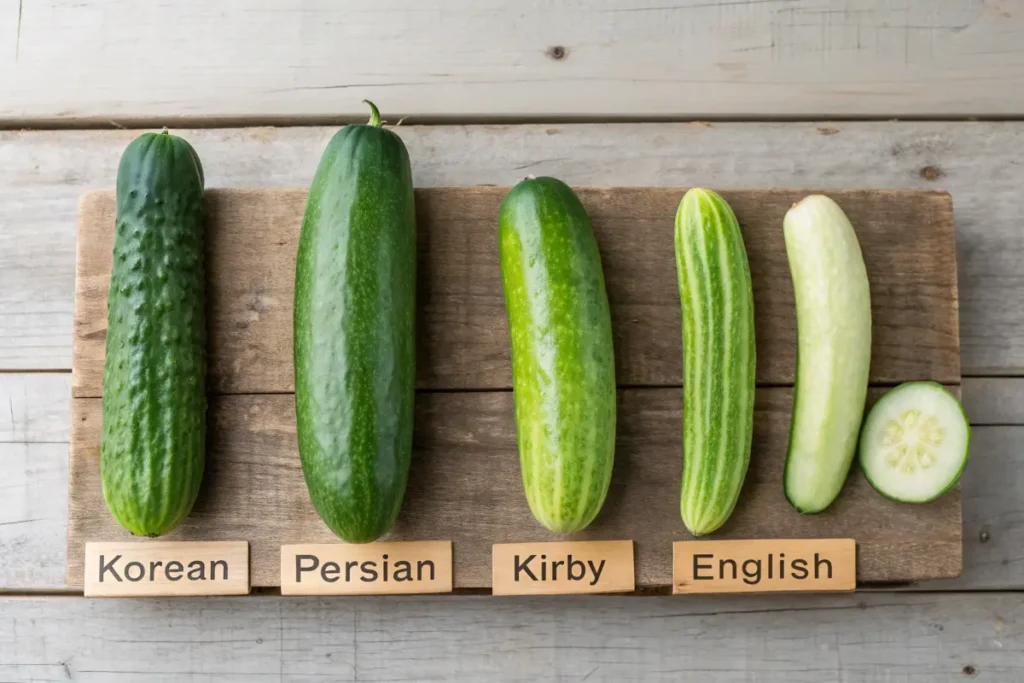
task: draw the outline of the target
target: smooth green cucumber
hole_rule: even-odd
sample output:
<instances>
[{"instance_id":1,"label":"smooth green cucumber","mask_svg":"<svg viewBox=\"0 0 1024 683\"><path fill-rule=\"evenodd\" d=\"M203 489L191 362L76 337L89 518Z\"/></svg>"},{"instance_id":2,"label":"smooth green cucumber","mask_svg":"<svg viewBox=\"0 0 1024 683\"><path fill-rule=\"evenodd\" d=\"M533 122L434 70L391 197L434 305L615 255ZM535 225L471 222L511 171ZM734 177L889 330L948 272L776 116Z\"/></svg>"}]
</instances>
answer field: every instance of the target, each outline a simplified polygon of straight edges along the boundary
<instances>
[{"instance_id":1,"label":"smooth green cucumber","mask_svg":"<svg viewBox=\"0 0 1024 683\"><path fill-rule=\"evenodd\" d=\"M861 469L874 488L883 495L899 502L926 503L936 499L955 485L967 463L971 434L968 420L958 399L940 384L928 381L914 381L901 384L883 395L868 413L861 431L858 450Z\"/></svg>"},{"instance_id":2,"label":"smooth green cucumber","mask_svg":"<svg viewBox=\"0 0 1024 683\"><path fill-rule=\"evenodd\" d=\"M684 459L680 509L683 522L691 533L698 536L713 532L727 521L737 502L749 464L753 426L756 360L752 285L747 256L738 221L728 204L716 192L693 188L684 195L676 215L675 246L678 281L682 309L684 360L684 420L683 437Z\"/></svg>"},{"instance_id":3,"label":"smooth green cucumber","mask_svg":"<svg viewBox=\"0 0 1024 683\"><path fill-rule=\"evenodd\" d=\"M370 124L346 126L336 133L325 149L310 188L299 241L295 279L294 346L297 436L302 466L312 503L326 525L344 541L356 543L372 542L390 530L399 512L407 483L412 447L415 371L416 233L412 177L408 152L398 135L382 128L378 111L372 104Z\"/></svg>"},{"instance_id":4,"label":"smooth green cucumber","mask_svg":"<svg viewBox=\"0 0 1024 683\"><path fill-rule=\"evenodd\" d=\"M856 448L866 397L871 357L871 311L869 282L855 230L841 208L831 198L813 194L793 206L784 217L784 235L795 295L798 336L798 348L793 411L785 473L785 494L792 505L803 513L817 513L827 508L837 497L847 477Z\"/></svg>"},{"instance_id":5,"label":"smooth green cucumber","mask_svg":"<svg viewBox=\"0 0 1024 683\"><path fill-rule=\"evenodd\" d=\"M197 154L187 142L165 132L141 134L125 149L118 168L116 190L116 221L110 287L102 404L103 422L100 465L104 498L117 523L135 535L158 536L171 531L188 516L198 493L204 468L206 420L206 343L203 199L203 173Z\"/></svg>"},{"instance_id":6,"label":"smooth green cucumber","mask_svg":"<svg viewBox=\"0 0 1024 683\"><path fill-rule=\"evenodd\" d=\"M585 209L571 189L558 179L542 177L523 180L508 193L500 207L499 247L502 278L511 339L515 412L521 472L528 505L538 521L554 532L572 532L585 528L600 512L611 478L615 448L616 394L610 313L598 247Z\"/></svg>"}]
</instances>

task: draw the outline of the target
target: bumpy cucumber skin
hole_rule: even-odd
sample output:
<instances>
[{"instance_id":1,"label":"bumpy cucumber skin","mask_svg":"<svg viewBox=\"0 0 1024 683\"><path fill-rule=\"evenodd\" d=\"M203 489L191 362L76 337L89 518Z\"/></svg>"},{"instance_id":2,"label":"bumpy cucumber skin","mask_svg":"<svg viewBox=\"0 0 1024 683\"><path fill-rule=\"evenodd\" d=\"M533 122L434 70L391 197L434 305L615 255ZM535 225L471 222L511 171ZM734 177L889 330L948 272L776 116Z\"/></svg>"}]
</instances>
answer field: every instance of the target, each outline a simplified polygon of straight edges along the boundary
<instances>
[{"instance_id":1,"label":"bumpy cucumber skin","mask_svg":"<svg viewBox=\"0 0 1024 683\"><path fill-rule=\"evenodd\" d=\"M967 435L965 449L965 455L960 468L947 486L933 496L925 499L917 500L908 500L888 493L878 486L869 473L868 468L862 467L865 477L876 491L881 495L896 502L918 504L924 504L932 502L943 496L957 485L968 462L972 437L970 423L962 404L947 388L936 382L929 380L925 381L911 381L903 383L885 393L875 404L872 409L880 406L884 400L891 397L898 392L924 385L930 385L948 394L956 403L963 417ZM867 427L871 410L862 425L860 434L863 435ZM860 441L858 451L859 460L864 457L862 449L864 443Z\"/></svg>"},{"instance_id":2,"label":"bumpy cucumber skin","mask_svg":"<svg viewBox=\"0 0 1024 683\"><path fill-rule=\"evenodd\" d=\"M121 158L117 178L117 211L109 301L102 405L101 474L104 497L111 512L120 525L137 536L160 536L172 530L187 517L197 496L204 468L206 420L206 343L203 196L203 175L197 156L188 142L165 133L145 133L129 144Z\"/></svg>"},{"instance_id":3,"label":"bumpy cucumber skin","mask_svg":"<svg viewBox=\"0 0 1024 683\"><path fill-rule=\"evenodd\" d=\"M737 219L728 204L715 192L694 188L685 194L676 215L675 234L676 263L683 320L684 374L684 463L680 502L681 516L688 530L697 537L715 531L727 521L737 503L750 460L754 410L756 357L752 284L745 247Z\"/></svg>"},{"instance_id":4,"label":"bumpy cucumber skin","mask_svg":"<svg viewBox=\"0 0 1024 683\"><path fill-rule=\"evenodd\" d=\"M376 540L390 529L399 513L407 483L412 448L415 369L416 228L412 178L408 152L398 135L374 125L352 125L342 128L328 144L312 182L300 236L295 280L294 345L297 436L303 471L313 505L327 526L345 542L364 543Z\"/></svg>"},{"instance_id":5,"label":"bumpy cucumber skin","mask_svg":"<svg viewBox=\"0 0 1024 683\"><path fill-rule=\"evenodd\" d=\"M856 234L846 215L832 199L822 195L811 195L791 208L784 219L784 234L795 294L798 330L798 347L793 410L783 484L788 501L801 513L814 514L827 509L839 494L845 482L856 451L867 394L871 354L871 313L869 281ZM813 241L813 253L806 253L807 241ZM824 387L825 396L816 394ZM806 485L813 478L813 486Z\"/></svg>"},{"instance_id":6,"label":"bumpy cucumber skin","mask_svg":"<svg viewBox=\"0 0 1024 683\"><path fill-rule=\"evenodd\" d=\"M542 177L523 180L511 190L502 203L499 221L499 249L505 301L511 335L514 399L521 472L528 505L538 521L552 531L566 533L581 530L591 523L602 507L612 475L615 442L616 396L611 319L600 256L587 213L573 191L558 179Z\"/></svg>"}]
</instances>

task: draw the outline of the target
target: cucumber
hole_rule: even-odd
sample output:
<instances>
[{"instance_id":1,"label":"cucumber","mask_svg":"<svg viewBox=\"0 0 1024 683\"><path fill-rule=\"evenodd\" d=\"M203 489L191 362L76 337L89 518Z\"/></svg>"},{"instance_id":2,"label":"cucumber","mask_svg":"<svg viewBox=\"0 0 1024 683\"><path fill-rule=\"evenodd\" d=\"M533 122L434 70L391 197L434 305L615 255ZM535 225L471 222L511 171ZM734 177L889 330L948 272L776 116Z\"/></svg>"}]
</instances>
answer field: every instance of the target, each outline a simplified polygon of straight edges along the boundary
<instances>
[{"instance_id":1,"label":"cucumber","mask_svg":"<svg viewBox=\"0 0 1024 683\"><path fill-rule=\"evenodd\" d=\"M680 511L685 526L695 536L711 533L726 523L736 504L749 464L753 425L756 361L752 285L746 252L738 221L728 204L714 191L693 188L684 195L676 215L675 248L679 290L682 307L684 359L684 459Z\"/></svg>"},{"instance_id":2,"label":"cucumber","mask_svg":"<svg viewBox=\"0 0 1024 683\"><path fill-rule=\"evenodd\" d=\"M599 251L586 211L572 190L558 179L541 177L524 179L509 192L501 205L499 221L499 247L502 278L511 339L515 412L521 472L528 505L538 521L553 532L572 532L585 528L600 511L610 483L615 447L616 393L610 314Z\"/></svg>"},{"instance_id":3,"label":"cucumber","mask_svg":"<svg viewBox=\"0 0 1024 683\"><path fill-rule=\"evenodd\" d=\"M327 526L345 542L371 543L389 530L399 513L407 482L412 450L415 367L416 226L411 168L407 150L398 135L382 128L377 108L370 103L370 124L346 126L336 133L325 149L311 185L301 229L296 266L294 318L295 393L298 443L304 476L313 505Z\"/></svg>"},{"instance_id":4,"label":"cucumber","mask_svg":"<svg viewBox=\"0 0 1024 683\"><path fill-rule=\"evenodd\" d=\"M127 145L119 164L116 188L116 221L108 305L108 319L102 401L101 476L104 498L115 520L128 531L139 536L159 536L172 530L187 517L197 496L204 468L206 420L206 343L203 199L204 181L198 157L188 142L165 131L143 134Z\"/></svg>"},{"instance_id":5,"label":"cucumber","mask_svg":"<svg viewBox=\"0 0 1024 683\"><path fill-rule=\"evenodd\" d=\"M940 384L928 381L905 382L889 391L873 406L864 422L859 443L859 462L866 477L879 493L894 500L911 503L925 503L936 499L956 484L967 462L970 442L970 427L960 402Z\"/></svg>"},{"instance_id":6,"label":"cucumber","mask_svg":"<svg viewBox=\"0 0 1024 683\"><path fill-rule=\"evenodd\" d=\"M798 336L798 358L794 394L794 404L785 470L785 496L799 512L816 513L826 509L837 497L847 477L855 450L865 404L871 356L871 310L868 277L855 231L841 208L827 196L811 195L793 206L784 217L784 235L795 295Z\"/></svg>"}]
</instances>

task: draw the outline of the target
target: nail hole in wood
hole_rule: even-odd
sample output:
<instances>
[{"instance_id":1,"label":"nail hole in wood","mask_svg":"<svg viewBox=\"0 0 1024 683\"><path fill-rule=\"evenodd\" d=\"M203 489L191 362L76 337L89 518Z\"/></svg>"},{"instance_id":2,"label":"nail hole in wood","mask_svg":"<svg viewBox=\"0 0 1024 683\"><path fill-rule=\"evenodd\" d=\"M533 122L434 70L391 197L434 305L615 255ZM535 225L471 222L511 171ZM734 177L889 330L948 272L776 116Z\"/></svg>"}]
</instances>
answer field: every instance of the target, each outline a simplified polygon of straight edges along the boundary
<instances>
[{"instance_id":1,"label":"nail hole in wood","mask_svg":"<svg viewBox=\"0 0 1024 683\"><path fill-rule=\"evenodd\" d=\"M555 60L562 60L567 56L567 52L566 48L560 45L556 45L551 47L546 51L549 57Z\"/></svg>"}]
</instances>

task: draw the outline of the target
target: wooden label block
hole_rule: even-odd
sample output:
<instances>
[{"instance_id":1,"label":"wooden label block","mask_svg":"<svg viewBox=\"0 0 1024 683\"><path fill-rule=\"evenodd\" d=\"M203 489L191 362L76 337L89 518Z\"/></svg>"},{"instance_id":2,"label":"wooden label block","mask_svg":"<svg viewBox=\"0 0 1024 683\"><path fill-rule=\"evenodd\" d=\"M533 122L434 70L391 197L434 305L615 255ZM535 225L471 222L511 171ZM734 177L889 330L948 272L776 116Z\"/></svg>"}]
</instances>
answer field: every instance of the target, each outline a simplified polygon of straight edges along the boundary
<instances>
[{"instance_id":1,"label":"wooden label block","mask_svg":"<svg viewBox=\"0 0 1024 683\"><path fill-rule=\"evenodd\" d=\"M84 596L89 597L244 595L250 591L249 550L248 542L189 542L140 541L136 542L90 542L85 546Z\"/></svg>"},{"instance_id":2,"label":"wooden label block","mask_svg":"<svg viewBox=\"0 0 1024 683\"><path fill-rule=\"evenodd\" d=\"M419 542L389 542L365 544L314 544L286 545L281 547L281 574L280 583L282 595L317 595L447 593L452 591L453 583L452 560L452 543L448 541L423 541Z\"/></svg>"},{"instance_id":3,"label":"wooden label block","mask_svg":"<svg viewBox=\"0 0 1024 683\"><path fill-rule=\"evenodd\" d=\"M633 541L588 541L584 542L548 542L497 544L493 545L492 590L493 595L528 595L630 592L635 591Z\"/></svg>"},{"instance_id":4,"label":"wooden label block","mask_svg":"<svg viewBox=\"0 0 1024 683\"><path fill-rule=\"evenodd\" d=\"M678 541L673 544L673 593L701 593L794 591L853 591L856 587L856 545L854 539L760 539L729 541Z\"/></svg>"}]
</instances>

